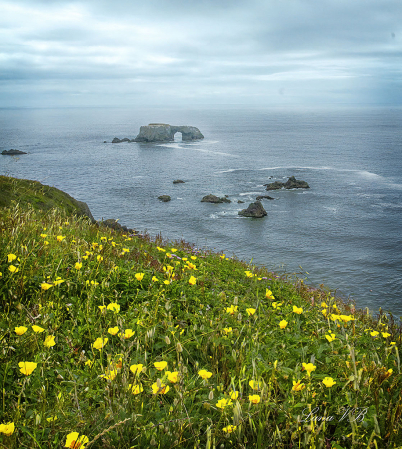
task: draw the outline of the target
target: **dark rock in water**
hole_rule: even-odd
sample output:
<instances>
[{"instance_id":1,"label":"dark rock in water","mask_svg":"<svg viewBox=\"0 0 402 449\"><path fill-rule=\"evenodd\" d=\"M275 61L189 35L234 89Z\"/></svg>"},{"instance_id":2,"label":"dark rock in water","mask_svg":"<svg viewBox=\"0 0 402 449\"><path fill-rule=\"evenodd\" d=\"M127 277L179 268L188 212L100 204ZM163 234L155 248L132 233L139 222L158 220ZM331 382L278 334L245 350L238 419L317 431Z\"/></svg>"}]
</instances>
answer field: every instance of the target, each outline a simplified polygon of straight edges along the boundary
<instances>
[{"instance_id":1,"label":"dark rock in water","mask_svg":"<svg viewBox=\"0 0 402 449\"><path fill-rule=\"evenodd\" d=\"M261 218L268 215L267 214L260 201L256 201L256 202L250 204L249 207L238 212L239 215L246 217Z\"/></svg>"},{"instance_id":2,"label":"dark rock in water","mask_svg":"<svg viewBox=\"0 0 402 449\"><path fill-rule=\"evenodd\" d=\"M287 189L308 188L310 188L309 187L308 183L304 181L298 180L293 176L291 176L286 183L284 183L277 181L274 182L269 184L263 184L266 186L266 190L276 190L284 188Z\"/></svg>"},{"instance_id":3,"label":"dark rock in water","mask_svg":"<svg viewBox=\"0 0 402 449\"><path fill-rule=\"evenodd\" d=\"M183 180L177 179L178 180L174 180L173 183L174 184L178 184L185 183Z\"/></svg>"},{"instance_id":4,"label":"dark rock in water","mask_svg":"<svg viewBox=\"0 0 402 449\"><path fill-rule=\"evenodd\" d=\"M105 143L107 143L107 141L102 142Z\"/></svg>"},{"instance_id":5,"label":"dark rock in water","mask_svg":"<svg viewBox=\"0 0 402 449\"><path fill-rule=\"evenodd\" d=\"M242 204L244 203L244 201L238 200L237 203Z\"/></svg>"},{"instance_id":6,"label":"dark rock in water","mask_svg":"<svg viewBox=\"0 0 402 449\"><path fill-rule=\"evenodd\" d=\"M265 184L266 188L266 190L278 190L283 188L284 187L284 183L277 181L274 182L269 184Z\"/></svg>"},{"instance_id":7,"label":"dark rock in water","mask_svg":"<svg viewBox=\"0 0 402 449\"><path fill-rule=\"evenodd\" d=\"M167 202L171 201L171 197L168 195L162 195L157 198L163 202Z\"/></svg>"},{"instance_id":8,"label":"dark rock in water","mask_svg":"<svg viewBox=\"0 0 402 449\"><path fill-rule=\"evenodd\" d=\"M263 196L257 196L256 199L258 201L262 199L274 200L274 198L267 195Z\"/></svg>"},{"instance_id":9,"label":"dark rock in water","mask_svg":"<svg viewBox=\"0 0 402 449\"><path fill-rule=\"evenodd\" d=\"M220 198L214 195L210 194L205 196L204 196L201 201L201 202L218 203L231 203L231 200L226 197L224 197Z\"/></svg>"},{"instance_id":10,"label":"dark rock in water","mask_svg":"<svg viewBox=\"0 0 402 449\"><path fill-rule=\"evenodd\" d=\"M26 154L28 153L19 150L13 149L9 149L11 150L3 150L1 154L4 155L17 155Z\"/></svg>"},{"instance_id":11,"label":"dark rock in water","mask_svg":"<svg viewBox=\"0 0 402 449\"><path fill-rule=\"evenodd\" d=\"M304 188L309 188L309 187L308 183L304 181L298 180L293 176L288 179L288 180L284 185L285 189Z\"/></svg>"},{"instance_id":12,"label":"dark rock in water","mask_svg":"<svg viewBox=\"0 0 402 449\"><path fill-rule=\"evenodd\" d=\"M112 143L119 143L126 142L130 142L132 141L128 138L118 139L120 138L115 137L112 141Z\"/></svg>"}]
</instances>

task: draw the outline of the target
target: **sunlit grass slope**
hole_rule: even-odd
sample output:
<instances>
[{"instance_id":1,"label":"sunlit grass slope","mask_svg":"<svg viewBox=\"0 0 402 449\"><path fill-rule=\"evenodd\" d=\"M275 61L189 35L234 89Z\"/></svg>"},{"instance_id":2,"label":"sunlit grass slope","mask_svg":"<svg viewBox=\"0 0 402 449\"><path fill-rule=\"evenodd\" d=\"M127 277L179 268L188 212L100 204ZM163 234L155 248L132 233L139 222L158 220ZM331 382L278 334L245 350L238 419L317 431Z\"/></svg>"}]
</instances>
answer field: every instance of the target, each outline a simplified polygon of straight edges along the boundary
<instances>
[{"instance_id":1,"label":"sunlit grass slope","mask_svg":"<svg viewBox=\"0 0 402 449\"><path fill-rule=\"evenodd\" d=\"M400 351L401 337L396 325L384 315L378 320L338 301L328 292L307 287L302 280L279 277L273 273L218 254L201 251L183 242L169 243L143 235L128 235L94 225L82 218L74 218L57 209L42 212L14 205L0 210L0 448L227 448L394 448L402 445Z\"/></svg>"}]
</instances>

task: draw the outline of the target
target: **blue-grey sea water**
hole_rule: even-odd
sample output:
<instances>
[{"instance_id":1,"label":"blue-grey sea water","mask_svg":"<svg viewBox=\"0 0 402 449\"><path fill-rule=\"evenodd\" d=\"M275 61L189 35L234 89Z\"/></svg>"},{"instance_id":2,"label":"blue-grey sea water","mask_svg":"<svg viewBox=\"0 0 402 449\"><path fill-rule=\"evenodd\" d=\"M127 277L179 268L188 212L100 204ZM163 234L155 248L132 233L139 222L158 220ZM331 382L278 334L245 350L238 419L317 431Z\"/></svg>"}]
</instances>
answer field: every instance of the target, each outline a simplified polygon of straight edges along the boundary
<instances>
[{"instance_id":1,"label":"blue-grey sea water","mask_svg":"<svg viewBox=\"0 0 402 449\"><path fill-rule=\"evenodd\" d=\"M14 148L28 152L20 157L0 156L0 174L36 180L61 189L88 204L95 218L118 218L122 224L154 235L161 233L167 239L184 239L201 247L207 247L280 272L308 272L308 282L314 285L322 284L355 301L358 307L368 307L375 312L380 307L402 316L402 110L397 108L347 109L285 109L219 108L215 107L196 110L151 108L115 109L0 109L0 150ZM176 134L174 142L164 144L110 143L114 136L135 138L141 126L152 122L197 126L206 137L200 141L182 143L180 133ZM274 201L262 200L268 216L261 219L241 218L237 212L264 193L274 197ZM275 180L284 181L292 175L309 183L310 189L267 192L264 185ZM228 195L233 203L213 204L200 202L203 196L210 193L220 196ZM167 203L159 202L157 196L169 194L173 199ZM173 184L174 179L183 179L185 184Z\"/></svg>"}]
</instances>

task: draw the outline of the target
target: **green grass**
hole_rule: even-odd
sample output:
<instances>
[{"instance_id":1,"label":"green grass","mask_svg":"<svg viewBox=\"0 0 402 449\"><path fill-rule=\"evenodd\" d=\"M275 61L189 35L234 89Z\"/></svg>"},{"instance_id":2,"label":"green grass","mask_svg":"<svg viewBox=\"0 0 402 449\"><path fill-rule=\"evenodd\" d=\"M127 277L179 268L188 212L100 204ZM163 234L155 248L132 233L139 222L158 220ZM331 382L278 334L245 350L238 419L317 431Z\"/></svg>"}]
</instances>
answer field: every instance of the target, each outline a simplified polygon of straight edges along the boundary
<instances>
[{"instance_id":1,"label":"green grass","mask_svg":"<svg viewBox=\"0 0 402 449\"><path fill-rule=\"evenodd\" d=\"M68 214L75 214L79 216L85 216L90 215L91 220L90 211L85 203L76 200L66 193L54 187L44 185L37 181L15 178L8 176L0 176L0 207L9 207L17 202L21 208L31 207L38 210L48 211L56 207L61 209Z\"/></svg>"},{"instance_id":2,"label":"green grass","mask_svg":"<svg viewBox=\"0 0 402 449\"><path fill-rule=\"evenodd\" d=\"M311 288L300 279L285 277L222 255L198 250L184 242L169 243L146 235L131 236L92 224L84 218L74 217L59 209L44 211L14 205L0 210L0 424L14 423L15 429L9 436L0 432L0 448L64 448L70 432L78 432L88 448L363 448L397 448L402 444L402 386L400 360L401 332L391 317L383 314L377 319L338 300L328 291ZM27 376L20 371L19 362L36 362L36 368ZM168 366L159 372L153 363L166 360ZM167 370L178 373L178 382L168 380ZM337 383L328 388L322 381L329 376ZM108 338L103 348L95 349L94 342ZM204 380L199 374L200 369L210 372L212 377ZM130 367L142 363L143 369L136 375ZM44 343L52 335L56 344L47 348ZM26 332L18 336L15 327L27 327ZM259 403L250 402L251 395L258 395ZM124 338L126 329L134 331L132 336ZM107 330L118 327L118 333L114 336ZM316 368L310 373L305 369L311 363ZM40 326L44 332L36 332L31 326ZM251 316L246 309L256 309ZM288 322L282 330L279 323Z\"/></svg>"}]
</instances>

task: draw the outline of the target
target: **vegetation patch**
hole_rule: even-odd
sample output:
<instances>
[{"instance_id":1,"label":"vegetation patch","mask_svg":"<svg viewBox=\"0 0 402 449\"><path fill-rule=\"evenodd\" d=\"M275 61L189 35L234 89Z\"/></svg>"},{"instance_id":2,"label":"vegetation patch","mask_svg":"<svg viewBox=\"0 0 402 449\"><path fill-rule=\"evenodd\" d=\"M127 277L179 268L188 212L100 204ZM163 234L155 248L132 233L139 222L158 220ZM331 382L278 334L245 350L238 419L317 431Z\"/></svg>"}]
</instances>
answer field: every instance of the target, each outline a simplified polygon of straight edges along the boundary
<instances>
[{"instance_id":1,"label":"vegetation patch","mask_svg":"<svg viewBox=\"0 0 402 449\"><path fill-rule=\"evenodd\" d=\"M401 441L402 386L400 361L401 333L391 316L382 314L377 319L344 303L325 290L309 288L302 279L288 278L219 254L200 250L184 242L170 242L99 227L83 217L73 217L61 209L38 210L34 207L14 205L0 210L0 370L1 394L0 447L5 448L199 448L397 448Z\"/></svg>"}]
</instances>

